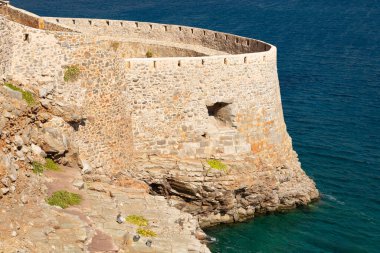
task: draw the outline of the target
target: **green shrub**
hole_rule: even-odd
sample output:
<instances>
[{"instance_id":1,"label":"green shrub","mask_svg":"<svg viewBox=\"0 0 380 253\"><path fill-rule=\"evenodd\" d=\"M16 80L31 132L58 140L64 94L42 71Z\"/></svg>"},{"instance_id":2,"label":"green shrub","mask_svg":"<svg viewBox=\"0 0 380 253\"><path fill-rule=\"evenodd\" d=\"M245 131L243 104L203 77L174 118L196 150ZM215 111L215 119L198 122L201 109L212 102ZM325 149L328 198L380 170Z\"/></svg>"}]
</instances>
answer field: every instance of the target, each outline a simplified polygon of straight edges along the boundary
<instances>
[{"instance_id":1,"label":"green shrub","mask_svg":"<svg viewBox=\"0 0 380 253\"><path fill-rule=\"evenodd\" d=\"M5 83L4 85L9 88L15 91L17 91L21 93L22 94L22 98L26 101L29 106L32 106L36 104L36 102L32 93L28 91L26 91L18 87L17 87L10 83Z\"/></svg>"},{"instance_id":2,"label":"green shrub","mask_svg":"<svg viewBox=\"0 0 380 253\"><path fill-rule=\"evenodd\" d=\"M138 234L145 237L156 237L157 235L154 231L147 229L142 228L138 228L137 231Z\"/></svg>"},{"instance_id":3,"label":"green shrub","mask_svg":"<svg viewBox=\"0 0 380 253\"><path fill-rule=\"evenodd\" d=\"M147 226L148 224L148 220L146 219L142 216L132 215L128 215L130 216L127 216L125 220L130 223L134 224L138 226Z\"/></svg>"},{"instance_id":4,"label":"green shrub","mask_svg":"<svg viewBox=\"0 0 380 253\"><path fill-rule=\"evenodd\" d=\"M153 56L153 52L149 50L146 52L146 57L148 58L152 58Z\"/></svg>"},{"instance_id":5,"label":"green shrub","mask_svg":"<svg viewBox=\"0 0 380 253\"><path fill-rule=\"evenodd\" d=\"M59 191L57 191L52 194L51 197L47 198L47 203L50 205L55 206L59 206L62 208L66 208L73 205L77 205L81 203L82 197L78 194L73 193L63 190Z\"/></svg>"},{"instance_id":6,"label":"green shrub","mask_svg":"<svg viewBox=\"0 0 380 253\"><path fill-rule=\"evenodd\" d=\"M44 169L44 167L41 163L37 162L34 162L32 163L33 171L36 174L42 174Z\"/></svg>"},{"instance_id":7,"label":"green shrub","mask_svg":"<svg viewBox=\"0 0 380 253\"><path fill-rule=\"evenodd\" d=\"M220 161L219 160L211 159L209 160L207 160L207 162L210 166L211 168L222 171L226 172L227 170L227 165L226 165Z\"/></svg>"},{"instance_id":8,"label":"green shrub","mask_svg":"<svg viewBox=\"0 0 380 253\"><path fill-rule=\"evenodd\" d=\"M36 174L42 174L44 170L46 170L59 171L60 169L59 165L50 158L46 158L45 160L45 164L42 164L38 162L34 162L32 163L33 171Z\"/></svg>"},{"instance_id":9,"label":"green shrub","mask_svg":"<svg viewBox=\"0 0 380 253\"><path fill-rule=\"evenodd\" d=\"M50 170L57 171L60 169L59 165L56 163L51 159L50 158L46 158L45 160L45 164L44 167L46 170Z\"/></svg>"},{"instance_id":10,"label":"green shrub","mask_svg":"<svg viewBox=\"0 0 380 253\"><path fill-rule=\"evenodd\" d=\"M66 67L66 69L64 75L64 80L65 82L76 81L78 78L80 74L80 70L78 66L74 65L73 65Z\"/></svg>"}]
</instances>

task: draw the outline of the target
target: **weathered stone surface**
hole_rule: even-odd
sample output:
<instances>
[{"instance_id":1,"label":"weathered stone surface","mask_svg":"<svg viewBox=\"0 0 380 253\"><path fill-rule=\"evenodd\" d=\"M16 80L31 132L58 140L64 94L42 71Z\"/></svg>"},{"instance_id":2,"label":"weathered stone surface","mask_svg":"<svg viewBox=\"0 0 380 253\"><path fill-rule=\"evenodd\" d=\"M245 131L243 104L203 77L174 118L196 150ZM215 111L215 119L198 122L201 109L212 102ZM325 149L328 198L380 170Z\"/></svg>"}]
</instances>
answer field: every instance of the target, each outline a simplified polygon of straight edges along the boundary
<instances>
[{"instance_id":1,"label":"weathered stone surface","mask_svg":"<svg viewBox=\"0 0 380 253\"><path fill-rule=\"evenodd\" d=\"M35 155L43 157L46 157L46 153L37 145L33 144L31 144L31 150Z\"/></svg>"},{"instance_id":2,"label":"weathered stone surface","mask_svg":"<svg viewBox=\"0 0 380 253\"><path fill-rule=\"evenodd\" d=\"M13 138L15 138L14 142L17 146L18 147L22 147L24 145L24 141L23 140L19 135L17 135Z\"/></svg>"},{"instance_id":3,"label":"weathered stone surface","mask_svg":"<svg viewBox=\"0 0 380 253\"><path fill-rule=\"evenodd\" d=\"M21 92L13 90L5 86L3 86L3 88L10 97L20 100L22 100L22 96Z\"/></svg>"},{"instance_id":4,"label":"weathered stone surface","mask_svg":"<svg viewBox=\"0 0 380 253\"><path fill-rule=\"evenodd\" d=\"M91 173L92 169L91 165L86 161L84 160L80 161L82 162L82 174L87 174Z\"/></svg>"},{"instance_id":5,"label":"weathered stone surface","mask_svg":"<svg viewBox=\"0 0 380 253\"><path fill-rule=\"evenodd\" d=\"M52 157L64 165L76 166L79 156L82 160L82 171L77 170L74 177L63 171L60 179L70 179L63 185L71 190L85 194L85 204L77 210L59 210L41 205L33 211L43 217L34 217L36 221L49 224L43 228L38 225L26 226L25 231L0 227L8 237L12 231L17 231L16 239L28 235L28 240L6 240L8 252L12 252L17 248L37 249L41 252L78 252L89 250L90 245L95 250L130 250L140 252L208 252L207 248L194 238L200 226L211 226L216 224L241 221L259 214L304 205L320 196L315 185L301 169L283 118L276 62L276 48L266 43L247 38L195 28L137 22L88 19L40 18L10 6L0 6L0 76L36 94L37 104L30 106L20 99L20 95L0 88L0 144L5 155L0 154L0 178L7 178L2 184L2 199L8 200L10 196L24 190L23 176L34 179L29 162L34 161L44 162L43 157ZM152 228L160 234L167 233L167 237L158 237L149 248L143 241L129 245L129 239L124 236L126 232L135 233L135 226L115 223L117 212L142 213L152 220ZM80 72L76 80L64 80L65 69L75 66ZM227 167L216 169L207 164L208 159L218 159ZM37 199L26 201L18 198L20 206L40 203ZM84 190L82 182L73 182L82 175L90 184ZM61 182L47 188L48 194L62 186ZM148 50L154 50L154 59L143 58ZM21 212L16 206L12 211ZM156 196L148 196L147 191Z\"/></svg>"},{"instance_id":6,"label":"weathered stone surface","mask_svg":"<svg viewBox=\"0 0 380 253\"><path fill-rule=\"evenodd\" d=\"M68 151L68 139L65 134L64 134L57 129L48 127L47 128L43 128L41 132L36 136L32 137L35 142L47 153L55 153L61 155Z\"/></svg>"},{"instance_id":7,"label":"weathered stone surface","mask_svg":"<svg viewBox=\"0 0 380 253\"><path fill-rule=\"evenodd\" d=\"M83 180L79 179L75 179L72 184L73 184L73 186L79 189L83 189L84 188L84 184Z\"/></svg>"}]
</instances>

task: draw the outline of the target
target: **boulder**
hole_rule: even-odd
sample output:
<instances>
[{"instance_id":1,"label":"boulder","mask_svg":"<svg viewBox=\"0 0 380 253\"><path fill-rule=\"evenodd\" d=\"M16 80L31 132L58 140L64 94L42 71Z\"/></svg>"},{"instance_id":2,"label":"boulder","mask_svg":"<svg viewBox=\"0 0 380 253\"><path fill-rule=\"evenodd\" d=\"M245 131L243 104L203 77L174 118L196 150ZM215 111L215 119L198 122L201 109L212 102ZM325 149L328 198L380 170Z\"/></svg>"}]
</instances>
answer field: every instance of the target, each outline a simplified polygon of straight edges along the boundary
<instances>
[{"instance_id":1,"label":"boulder","mask_svg":"<svg viewBox=\"0 0 380 253\"><path fill-rule=\"evenodd\" d=\"M42 129L42 130L34 140L46 153L50 153L57 154L61 155L68 151L69 144L66 135L65 135L57 129L55 128L47 127Z\"/></svg>"},{"instance_id":2,"label":"boulder","mask_svg":"<svg viewBox=\"0 0 380 253\"><path fill-rule=\"evenodd\" d=\"M85 119L83 115L82 114L82 110L79 108L75 106L62 104L57 104L50 109L54 115L62 118L65 122L71 123L75 123L82 124Z\"/></svg>"},{"instance_id":3,"label":"boulder","mask_svg":"<svg viewBox=\"0 0 380 253\"><path fill-rule=\"evenodd\" d=\"M31 147L32 153L38 156L44 157L44 159L47 155L46 154L38 145L32 144Z\"/></svg>"},{"instance_id":4,"label":"boulder","mask_svg":"<svg viewBox=\"0 0 380 253\"><path fill-rule=\"evenodd\" d=\"M9 192L9 188L1 188L1 191L2 195L5 195Z\"/></svg>"},{"instance_id":5,"label":"boulder","mask_svg":"<svg viewBox=\"0 0 380 253\"><path fill-rule=\"evenodd\" d=\"M87 161L83 160L81 161L82 163L82 169L81 173L84 174L88 174L92 171L92 167L91 166Z\"/></svg>"},{"instance_id":6,"label":"boulder","mask_svg":"<svg viewBox=\"0 0 380 253\"><path fill-rule=\"evenodd\" d=\"M40 98L44 98L50 94L51 94L54 88L53 86L46 86L39 89L39 94Z\"/></svg>"},{"instance_id":7,"label":"boulder","mask_svg":"<svg viewBox=\"0 0 380 253\"><path fill-rule=\"evenodd\" d=\"M72 184L73 186L79 189L83 189L84 188L84 184L83 180L79 179L75 179Z\"/></svg>"}]
</instances>

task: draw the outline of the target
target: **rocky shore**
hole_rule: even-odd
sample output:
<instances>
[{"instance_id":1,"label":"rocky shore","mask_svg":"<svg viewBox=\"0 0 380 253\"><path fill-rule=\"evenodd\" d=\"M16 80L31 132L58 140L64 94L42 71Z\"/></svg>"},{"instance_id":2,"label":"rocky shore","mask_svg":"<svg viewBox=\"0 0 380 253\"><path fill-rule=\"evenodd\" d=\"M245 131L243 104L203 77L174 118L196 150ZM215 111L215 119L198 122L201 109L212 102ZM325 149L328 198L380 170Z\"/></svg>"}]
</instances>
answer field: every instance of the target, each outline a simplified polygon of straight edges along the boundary
<instances>
[{"instance_id":1,"label":"rocky shore","mask_svg":"<svg viewBox=\"0 0 380 253\"><path fill-rule=\"evenodd\" d=\"M256 216L254 215L295 208L299 206L306 205L320 196L313 181L307 176L301 168L295 152L293 158L276 165L265 165L256 163L253 157L242 161L232 160L222 160L227 165L225 170L214 169L204 160L181 160L168 158L148 157L142 158L136 162L135 170L129 170L133 176L145 182L150 186L152 194L165 196L169 201L170 205L198 217L201 228L223 223L238 222Z\"/></svg>"}]
</instances>

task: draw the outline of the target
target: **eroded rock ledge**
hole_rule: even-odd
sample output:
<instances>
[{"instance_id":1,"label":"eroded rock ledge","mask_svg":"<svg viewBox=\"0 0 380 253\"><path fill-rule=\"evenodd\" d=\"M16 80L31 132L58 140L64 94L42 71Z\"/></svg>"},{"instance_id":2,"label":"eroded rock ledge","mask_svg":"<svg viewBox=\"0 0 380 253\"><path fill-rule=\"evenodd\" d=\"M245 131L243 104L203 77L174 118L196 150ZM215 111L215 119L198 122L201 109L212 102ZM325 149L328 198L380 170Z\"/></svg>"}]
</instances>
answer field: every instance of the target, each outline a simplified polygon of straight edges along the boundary
<instances>
[{"instance_id":1,"label":"eroded rock ledge","mask_svg":"<svg viewBox=\"0 0 380 253\"><path fill-rule=\"evenodd\" d=\"M254 159L247 158L243 161L229 160L222 160L228 166L225 172L210 167L206 160L180 160L171 158L161 158L153 156L138 160L135 169L130 171L131 175L147 183L150 187L151 194L162 195L166 197L171 205L181 210L192 214L198 218L201 226L205 227L223 223L242 221L255 215L270 212L294 208L298 206L305 205L318 198L319 194L313 181L309 179L300 167L295 152L293 161L285 161L281 166L257 164Z\"/></svg>"}]
</instances>

